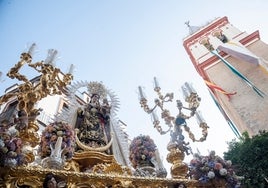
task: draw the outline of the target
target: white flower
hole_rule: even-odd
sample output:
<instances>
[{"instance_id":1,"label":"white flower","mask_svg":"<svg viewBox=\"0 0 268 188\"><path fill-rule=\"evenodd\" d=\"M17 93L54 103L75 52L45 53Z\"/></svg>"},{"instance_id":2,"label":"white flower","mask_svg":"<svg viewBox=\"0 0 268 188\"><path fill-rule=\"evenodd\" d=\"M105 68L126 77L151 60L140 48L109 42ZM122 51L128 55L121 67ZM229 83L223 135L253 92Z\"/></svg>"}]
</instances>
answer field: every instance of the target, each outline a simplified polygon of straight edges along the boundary
<instances>
[{"instance_id":1,"label":"white flower","mask_svg":"<svg viewBox=\"0 0 268 188\"><path fill-rule=\"evenodd\" d=\"M211 179L215 177L215 173L213 171L209 171L208 174L208 178Z\"/></svg>"},{"instance_id":2,"label":"white flower","mask_svg":"<svg viewBox=\"0 0 268 188\"><path fill-rule=\"evenodd\" d=\"M203 164L207 162L209 160L206 158L202 158L201 162L203 163Z\"/></svg>"},{"instance_id":3,"label":"white flower","mask_svg":"<svg viewBox=\"0 0 268 188\"><path fill-rule=\"evenodd\" d=\"M27 144L22 147L22 152L23 154L27 154L32 153L33 150L31 146Z\"/></svg>"},{"instance_id":4,"label":"white flower","mask_svg":"<svg viewBox=\"0 0 268 188\"><path fill-rule=\"evenodd\" d=\"M226 163L226 164L229 168L232 164L231 160L227 160Z\"/></svg>"},{"instance_id":5,"label":"white flower","mask_svg":"<svg viewBox=\"0 0 268 188\"><path fill-rule=\"evenodd\" d=\"M18 132L14 127L10 127L8 130L8 134L12 137L13 137L17 136Z\"/></svg>"},{"instance_id":6,"label":"white flower","mask_svg":"<svg viewBox=\"0 0 268 188\"><path fill-rule=\"evenodd\" d=\"M223 176L227 175L227 170L225 168L221 168L223 169L220 169L219 173L221 173L219 174Z\"/></svg>"},{"instance_id":7,"label":"white flower","mask_svg":"<svg viewBox=\"0 0 268 188\"><path fill-rule=\"evenodd\" d=\"M0 147L4 147L5 145L2 139L0 139Z\"/></svg>"},{"instance_id":8,"label":"white flower","mask_svg":"<svg viewBox=\"0 0 268 188\"><path fill-rule=\"evenodd\" d=\"M6 159L5 161L5 165L11 167L13 167L17 165L17 163L16 159Z\"/></svg>"},{"instance_id":9,"label":"white flower","mask_svg":"<svg viewBox=\"0 0 268 188\"><path fill-rule=\"evenodd\" d=\"M145 160L147 158L145 157L147 156L143 155L141 156L142 160Z\"/></svg>"}]
</instances>

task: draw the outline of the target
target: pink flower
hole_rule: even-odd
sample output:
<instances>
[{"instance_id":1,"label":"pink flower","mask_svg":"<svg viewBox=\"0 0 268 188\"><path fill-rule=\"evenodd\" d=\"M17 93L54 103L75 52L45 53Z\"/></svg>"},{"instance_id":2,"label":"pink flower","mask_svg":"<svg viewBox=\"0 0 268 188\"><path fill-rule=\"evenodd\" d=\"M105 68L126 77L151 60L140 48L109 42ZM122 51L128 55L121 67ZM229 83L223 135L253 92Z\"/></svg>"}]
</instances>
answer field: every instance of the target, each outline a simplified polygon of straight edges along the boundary
<instances>
[{"instance_id":1,"label":"pink flower","mask_svg":"<svg viewBox=\"0 0 268 188\"><path fill-rule=\"evenodd\" d=\"M51 143L52 142L57 140L57 135L52 135L52 137L50 139Z\"/></svg>"},{"instance_id":2,"label":"pink flower","mask_svg":"<svg viewBox=\"0 0 268 188\"><path fill-rule=\"evenodd\" d=\"M17 142L16 143L17 147L20 147L22 143L21 139L17 139Z\"/></svg>"},{"instance_id":3,"label":"pink flower","mask_svg":"<svg viewBox=\"0 0 268 188\"><path fill-rule=\"evenodd\" d=\"M220 163L215 163L214 168L214 169L219 170L223 168L222 164Z\"/></svg>"}]
</instances>

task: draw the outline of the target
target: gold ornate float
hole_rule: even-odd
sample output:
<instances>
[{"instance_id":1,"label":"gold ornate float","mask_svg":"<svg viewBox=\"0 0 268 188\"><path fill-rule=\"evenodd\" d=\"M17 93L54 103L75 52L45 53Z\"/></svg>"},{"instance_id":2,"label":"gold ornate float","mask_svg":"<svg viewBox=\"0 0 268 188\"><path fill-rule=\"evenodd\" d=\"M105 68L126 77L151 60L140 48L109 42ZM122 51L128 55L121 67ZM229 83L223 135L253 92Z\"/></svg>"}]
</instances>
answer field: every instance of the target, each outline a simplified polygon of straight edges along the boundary
<instances>
[{"instance_id":1,"label":"gold ornate float","mask_svg":"<svg viewBox=\"0 0 268 188\"><path fill-rule=\"evenodd\" d=\"M20 60L7 74L8 78L15 79L21 82L16 89L3 95L0 99L0 106L15 99L17 103L17 112L14 118L5 118L5 113L1 114L0 149L1 158L0 179L0 187L6 188L39 187L66 187L70 188L101 187L127 187L131 188L154 187L162 188L183 187L221 187L214 184L201 184L197 181L186 178L188 167L183 161L184 153L188 151L187 144L180 142L181 130L179 126L196 113L196 109L199 105L200 98L193 92L186 98L190 104L189 108L183 107L179 100L177 104L180 113L176 118L170 115L169 111L163 108L163 103L172 100L174 94L167 94L163 96L160 92L160 87L156 84L155 91L160 95L154 108L149 109L141 89L141 105L147 113L152 113L157 106L162 109L162 116L170 128L174 127L173 137L168 145L169 152L167 159L172 165L171 178L166 178L166 172L161 165L156 148L150 159L150 166L143 166L137 172L129 163L121 164L116 159L117 154L112 145L117 144L109 125L112 106L105 97L107 91L100 82L80 83L88 88L90 102L75 111L76 119L75 123L55 121L51 124L46 124L42 134L38 133L40 124L36 120L42 109L36 108L37 103L48 96L59 95L65 95L69 85L73 79L72 73L73 65L66 75L52 63L56 59L57 50L50 50L46 60L32 63L32 56L35 45L34 43L27 52L21 54ZM39 73L38 79L33 82L20 72L21 68L26 65ZM185 130L194 141L202 141L206 139L208 126L200 118L203 137L196 140L188 127L184 125ZM165 133L159 125L158 121L154 114L154 125L161 134ZM190 117L185 115L180 110L187 109L191 111ZM39 146L39 153L33 150ZM70 102L78 102L73 97ZM156 175L151 174L155 172L161 172ZM75 134L75 128L79 129Z\"/></svg>"}]
</instances>

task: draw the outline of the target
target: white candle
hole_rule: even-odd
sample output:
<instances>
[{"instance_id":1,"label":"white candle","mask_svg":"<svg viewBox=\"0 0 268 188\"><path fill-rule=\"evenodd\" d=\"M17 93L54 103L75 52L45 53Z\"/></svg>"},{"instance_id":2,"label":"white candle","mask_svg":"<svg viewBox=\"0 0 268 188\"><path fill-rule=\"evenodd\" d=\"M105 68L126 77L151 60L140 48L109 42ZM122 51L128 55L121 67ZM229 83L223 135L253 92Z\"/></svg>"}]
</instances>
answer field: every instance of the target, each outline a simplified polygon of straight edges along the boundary
<instances>
[{"instance_id":1,"label":"white candle","mask_svg":"<svg viewBox=\"0 0 268 188\"><path fill-rule=\"evenodd\" d=\"M157 161L160 169L164 169L164 167L161 159L160 158L160 154L157 148L155 151L156 158L156 162Z\"/></svg>"},{"instance_id":2,"label":"white candle","mask_svg":"<svg viewBox=\"0 0 268 188\"><path fill-rule=\"evenodd\" d=\"M58 54L57 50L51 49L49 49L48 52L47 59L46 57L45 63L48 64L54 65L53 62L56 58L57 52Z\"/></svg>"},{"instance_id":3,"label":"white candle","mask_svg":"<svg viewBox=\"0 0 268 188\"><path fill-rule=\"evenodd\" d=\"M203 117L202 116L200 111L196 111L195 113L197 122L200 126L201 123L205 123L205 121Z\"/></svg>"},{"instance_id":4,"label":"white candle","mask_svg":"<svg viewBox=\"0 0 268 188\"><path fill-rule=\"evenodd\" d=\"M156 88L160 88L158 81L156 77L154 77L154 86L155 90Z\"/></svg>"},{"instance_id":5,"label":"white candle","mask_svg":"<svg viewBox=\"0 0 268 188\"><path fill-rule=\"evenodd\" d=\"M74 65L72 64L71 63L68 74L73 74L74 70Z\"/></svg>"},{"instance_id":6,"label":"white candle","mask_svg":"<svg viewBox=\"0 0 268 188\"><path fill-rule=\"evenodd\" d=\"M153 122L157 122L159 120L157 115L154 110L151 114L151 115Z\"/></svg>"},{"instance_id":7,"label":"white candle","mask_svg":"<svg viewBox=\"0 0 268 188\"><path fill-rule=\"evenodd\" d=\"M181 86L182 92L183 92L183 96L185 100L190 96L190 92L188 90L185 86Z\"/></svg>"},{"instance_id":8,"label":"white candle","mask_svg":"<svg viewBox=\"0 0 268 188\"><path fill-rule=\"evenodd\" d=\"M186 84L184 84L187 89L188 89L190 93L196 93L196 92L192 85L187 82L184 83Z\"/></svg>"},{"instance_id":9,"label":"white candle","mask_svg":"<svg viewBox=\"0 0 268 188\"><path fill-rule=\"evenodd\" d=\"M28 53L31 57L32 56L35 50L36 46L36 44L34 42L30 47L28 51Z\"/></svg>"},{"instance_id":10,"label":"white candle","mask_svg":"<svg viewBox=\"0 0 268 188\"><path fill-rule=\"evenodd\" d=\"M58 137L56 142L53 154L55 154L52 156L59 158L61 157L61 147L63 138L62 137Z\"/></svg>"},{"instance_id":11,"label":"white candle","mask_svg":"<svg viewBox=\"0 0 268 188\"><path fill-rule=\"evenodd\" d=\"M56 58L56 56L58 52L57 50L53 50L52 57L52 64Z\"/></svg>"},{"instance_id":12,"label":"white candle","mask_svg":"<svg viewBox=\"0 0 268 188\"><path fill-rule=\"evenodd\" d=\"M144 99L145 97L141 86L138 87L139 93L139 97L140 99Z\"/></svg>"}]
</instances>

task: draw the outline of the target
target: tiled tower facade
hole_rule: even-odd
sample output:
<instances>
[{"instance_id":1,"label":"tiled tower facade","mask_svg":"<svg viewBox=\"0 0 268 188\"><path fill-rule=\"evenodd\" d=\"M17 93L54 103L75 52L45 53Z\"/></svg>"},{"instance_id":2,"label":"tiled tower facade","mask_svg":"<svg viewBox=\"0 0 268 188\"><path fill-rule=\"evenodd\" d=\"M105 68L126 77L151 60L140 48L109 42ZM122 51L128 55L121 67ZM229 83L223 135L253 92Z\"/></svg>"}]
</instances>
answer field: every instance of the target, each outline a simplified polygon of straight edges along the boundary
<instances>
[{"instance_id":1,"label":"tiled tower facade","mask_svg":"<svg viewBox=\"0 0 268 188\"><path fill-rule=\"evenodd\" d=\"M268 129L268 68L268 45L261 40L258 30L249 34L238 29L229 22L227 17L216 19L207 25L197 29L184 39L184 46L193 64L197 71L206 83L211 94L220 109L224 115L229 124L231 124L234 132L238 134L246 131L251 135L257 134L261 130Z\"/></svg>"}]
</instances>

